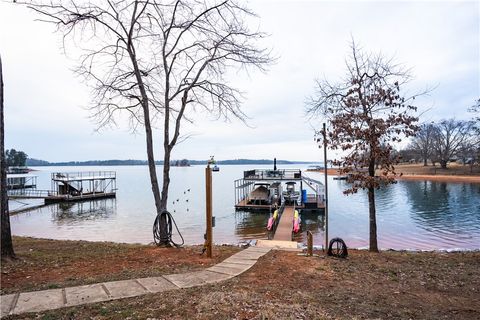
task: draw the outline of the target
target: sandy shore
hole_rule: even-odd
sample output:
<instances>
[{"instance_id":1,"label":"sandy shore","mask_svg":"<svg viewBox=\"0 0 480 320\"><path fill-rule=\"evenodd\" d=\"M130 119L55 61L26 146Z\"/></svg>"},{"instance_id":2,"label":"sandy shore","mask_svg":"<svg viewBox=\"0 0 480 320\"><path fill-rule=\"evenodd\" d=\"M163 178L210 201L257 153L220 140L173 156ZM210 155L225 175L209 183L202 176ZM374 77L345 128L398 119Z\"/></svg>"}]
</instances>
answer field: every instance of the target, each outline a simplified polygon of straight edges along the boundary
<instances>
[{"instance_id":1,"label":"sandy shore","mask_svg":"<svg viewBox=\"0 0 480 320\"><path fill-rule=\"evenodd\" d=\"M408 174L406 173L401 176L397 176L397 180L423 181L425 180L432 181L437 181L455 183L480 183L480 175L447 175L437 174L433 175L425 174ZM338 169L330 168L326 170L328 175L337 176L339 175ZM310 171L323 173L323 170L307 170Z\"/></svg>"},{"instance_id":2,"label":"sandy shore","mask_svg":"<svg viewBox=\"0 0 480 320\"><path fill-rule=\"evenodd\" d=\"M480 183L480 176L470 176L448 175L412 175L404 174L403 176L396 178L399 180L424 181L422 180L435 181L447 182L456 183Z\"/></svg>"}]
</instances>

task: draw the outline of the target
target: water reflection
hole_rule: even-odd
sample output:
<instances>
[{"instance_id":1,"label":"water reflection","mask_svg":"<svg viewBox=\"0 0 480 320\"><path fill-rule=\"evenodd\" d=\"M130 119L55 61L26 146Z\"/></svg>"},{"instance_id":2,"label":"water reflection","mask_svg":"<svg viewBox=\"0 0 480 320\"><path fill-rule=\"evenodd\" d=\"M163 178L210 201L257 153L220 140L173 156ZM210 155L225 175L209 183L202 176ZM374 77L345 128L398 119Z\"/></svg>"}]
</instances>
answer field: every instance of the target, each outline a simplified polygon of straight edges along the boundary
<instances>
[{"instance_id":1,"label":"water reflection","mask_svg":"<svg viewBox=\"0 0 480 320\"><path fill-rule=\"evenodd\" d=\"M235 234L241 239L247 240L252 239L268 239L268 233L266 227L270 215L265 212L251 212L237 211L235 214ZM315 235L322 234L324 226L324 215L320 211L315 212L305 212L301 214L301 232L294 235L294 240L302 242L306 240L306 232L310 231ZM319 238L321 242L321 237L319 237Z\"/></svg>"},{"instance_id":2,"label":"water reflection","mask_svg":"<svg viewBox=\"0 0 480 320\"><path fill-rule=\"evenodd\" d=\"M301 214L301 232L294 235L294 240L301 242L306 242L307 236L306 238L307 231L310 231L317 240L316 243L322 243L324 228L324 221L325 215L319 211L315 212L310 211L310 212L306 211Z\"/></svg>"},{"instance_id":3,"label":"water reflection","mask_svg":"<svg viewBox=\"0 0 480 320\"><path fill-rule=\"evenodd\" d=\"M235 235L239 236L240 239L248 240L249 239L267 239L267 230L266 228L269 217L269 213L264 213L237 211L235 214Z\"/></svg>"},{"instance_id":4,"label":"water reflection","mask_svg":"<svg viewBox=\"0 0 480 320\"><path fill-rule=\"evenodd\" d=\"M53 221L58 225L61 225L82 222L80 221L94 220L111 219L116 213L116 198L110 198L108 199L99 199L91 201L75 202L68 202L60 203L49 206Z\"/></svg>"},{"instance_id":5,"label":"water reflection","mask_svg":"<svg viewBox=\"0 0 480 320\"><path fill-rule=\"evenodd\" d=\"M417 222L420 227L427 231L436 232L441 236L441 232L465 234L469 234L473 231L480 232L480 185L476 184L449 184L441 182L431 181L424 181L422 182L413 182L403 184L408 196L409 203L411 207L410 212L411 218Z\"/></svg>"},{"instance_id":6,"label":"water reflection","mask_svg":"<svg viewBox=\"0 0 480 320\"><path fill-rule=\"evenodd\" d=\"M480 184L460 184L424 181L401 181L376 192L377 220L379 246L384 249L429 249L452 248L480 249ZM117 174L117 199L105 199L81 203L57 204L11 216L12 233L18 235L58 239L150 243L152 239L152 227L155 209L146 166L115 167ZM214 175L213 204L216 226L214 230L214 241L220 243L235 243L240 240L267 238L266 227L269 215L262 213L235 212L234 203L233 181L242 175L244 170L253 169L259 166L222 166L220 173ZM169 202L169 207L185 239L187 244L203 243L203 235L205 231L205 190L203 165L173 169ZM349 186L343 181L335 181L329 176L329 236L343 238L349 247L368 247L369 226L368 221L368 200L366 192L362 191L354 195L346 196L341 192ZM307 229L314 233L314 244L323 244L323 214L303 213L302 218L302 232L295 240L305 242ZM39 188L48 189L50 181L50 171L71 171L73 168L43 167L38 170ZM110 170L104 167L89 168L74 168L76 170ZM310 178L323 179L320 174L309 173Z\"/></svg>"}]
</instances>

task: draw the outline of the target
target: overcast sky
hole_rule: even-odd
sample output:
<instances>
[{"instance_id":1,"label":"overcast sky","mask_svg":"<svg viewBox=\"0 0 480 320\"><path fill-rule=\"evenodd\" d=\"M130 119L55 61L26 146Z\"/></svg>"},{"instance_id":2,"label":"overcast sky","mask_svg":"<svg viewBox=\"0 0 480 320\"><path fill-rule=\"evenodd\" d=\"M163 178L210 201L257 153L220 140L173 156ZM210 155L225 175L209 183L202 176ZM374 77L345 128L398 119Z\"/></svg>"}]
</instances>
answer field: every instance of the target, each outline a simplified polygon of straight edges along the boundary
<instances>
[{"instance_id":1,"label":"overcast sky","mask_svg":"<svg viewBox=\"0 0 480 320\"><path fill-rule=\"evenodd\" d=\"M324 77L335 82L345 73L345 58L349 53L349 43L353 36L364 50L382 53L411 68L415 77L408 90L422 90L428 87L436 87L430 94L419 101L424 122L448 118L467 119L471 117L466 110L480 97L480 1L423 2L305 1L249 1L249 5L259 16L260 29L272 35L264 42L279 58L266 75L259 72L233 77L232 84L247 93L243 108L250 118L248 127L237 121L228 123L199 117L194 125L190 125L183 131L194 135L174 149L173 158L205 159L212 154L218 159L248 158L252 159L273 158L316 161L321 159L321 152L314 143L312 125L304 116L306 98L313 93L315 78ZM98 132L85 107L89 104L89 89L71 72L76 63L62 54L59 34L55 34L51 26L34 21L35 15L24 8L0 2L0 50L4 71L5 93L5 121L6 147L25 151L32 158L56 161L102 159L146 159L144 136L141 131L133 135L125 125ZM161 135L158 130L155 134L156 158L162 159Z\"/></svg>"}]
</instances>

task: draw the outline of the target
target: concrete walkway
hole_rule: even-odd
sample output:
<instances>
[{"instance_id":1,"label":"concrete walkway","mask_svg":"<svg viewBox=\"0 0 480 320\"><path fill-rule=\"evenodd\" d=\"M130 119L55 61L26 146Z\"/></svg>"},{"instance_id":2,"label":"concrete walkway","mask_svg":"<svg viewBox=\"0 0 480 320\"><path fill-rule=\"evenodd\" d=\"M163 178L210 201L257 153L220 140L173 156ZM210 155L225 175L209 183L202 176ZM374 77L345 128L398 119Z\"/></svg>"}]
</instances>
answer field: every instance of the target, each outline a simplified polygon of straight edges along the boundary
<instances>
[{"instance_id":1,"label":"concrete walkway","mask_svg":"<svg viewBox=\"0 0 480 320\"><path fill-rule=\"evenodd\" d=\"M205 270L181 274L173 274L156 277L135 279L100 283L89 285L31 292L19 293L1 296L1 317L12 314L19 314L29 312L38 312L60 308L137 296L171 290L198 286L223 281L234 277L246 271L254 265L260 257L269 252L271 248L250 247L233 255L222 262Z\"/></svg>"}]
</instances>

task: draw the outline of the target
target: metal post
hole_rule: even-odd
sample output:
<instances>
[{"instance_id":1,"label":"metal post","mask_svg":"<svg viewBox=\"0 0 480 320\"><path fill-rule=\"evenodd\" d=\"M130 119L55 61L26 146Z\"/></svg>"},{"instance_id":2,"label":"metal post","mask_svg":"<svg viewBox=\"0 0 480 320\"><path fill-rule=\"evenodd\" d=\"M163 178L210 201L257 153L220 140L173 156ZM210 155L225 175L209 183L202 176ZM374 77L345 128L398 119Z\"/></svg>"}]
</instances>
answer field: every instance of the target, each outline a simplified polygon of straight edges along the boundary
<instances>
[{"instance_id":1,"label":"metal post","mask_svg":"<svg viewBox=\"0 0 480 320\"><path fill-rule=\"evenodd\" d=\"M212 172L209 164L205 170L206 184L206 250L208 258L212 258Z\"/></svg>"},{"instance_id":2,"label":"metal post","mask_svg":"<svg viewBox=\"0 0 480 320\"><path fill-rule=\"evenodd\" d=\"M324 226L325 233L324 231L325 237L325 250L329 249L328 248L328 240L329 242L328 233L328 190L327 169L327 142L326 125L327 124L323 123L323 134L324 156L324 171L325 193L325 228Z\"/></svg>"}]
</instances>

